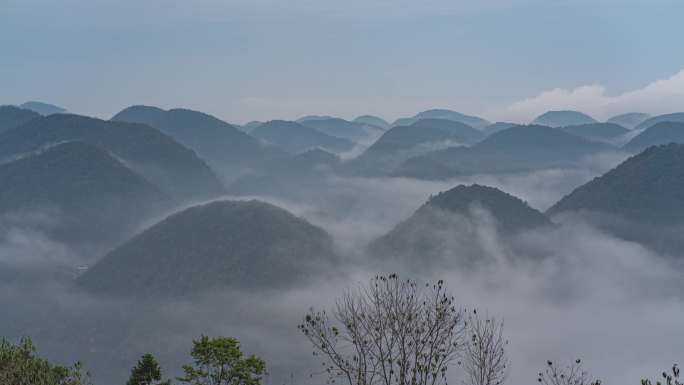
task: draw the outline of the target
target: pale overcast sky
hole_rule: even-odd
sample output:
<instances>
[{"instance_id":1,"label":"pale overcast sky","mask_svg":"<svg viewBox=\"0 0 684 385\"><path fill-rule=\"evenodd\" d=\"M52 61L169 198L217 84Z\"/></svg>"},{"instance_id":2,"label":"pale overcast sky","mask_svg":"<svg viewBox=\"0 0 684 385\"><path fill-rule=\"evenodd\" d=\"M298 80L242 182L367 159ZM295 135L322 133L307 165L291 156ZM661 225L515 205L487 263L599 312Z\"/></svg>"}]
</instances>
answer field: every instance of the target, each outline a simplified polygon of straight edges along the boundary
<instances>
[{"instance_id":1,"label":"pale overcast sky","mask_svg":"<svg viewBox=\"0 0 684 385\"><path fill-rule=\"evenodd\" d=\"M108 118L131 103L199 109L236 123L277 118L291 119L307 114L327 114L350 118L362 114L375 114L390 120L433 107L448 108L493 119L523 121L546 108L580 108L601 118L633 108L655 113L684 110L684 35L684 0L671 0L234 0L0 0L0 104L17 104L30 99L54 103L78 113Z\"/></svg>"}]
</instances>

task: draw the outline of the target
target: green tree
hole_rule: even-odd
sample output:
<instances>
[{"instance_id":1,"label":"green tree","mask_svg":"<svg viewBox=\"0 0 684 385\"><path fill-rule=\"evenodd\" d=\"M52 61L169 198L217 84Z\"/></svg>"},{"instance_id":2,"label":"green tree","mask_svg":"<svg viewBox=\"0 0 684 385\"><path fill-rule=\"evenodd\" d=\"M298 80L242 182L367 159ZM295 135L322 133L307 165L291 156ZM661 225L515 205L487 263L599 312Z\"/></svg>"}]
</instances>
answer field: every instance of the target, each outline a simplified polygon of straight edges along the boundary
<instances>
[{"instance_id":1,"label":"green tree","mask_svg":"<svg viewBox=\"0 0 684 385\"><path fill-rule=\"evenodd\" d=\"M69 367L53 365L45 359L41 358L36 355L36 349L30 338L24 336L16 346L4 339L0 342L0 384L41 385L85 385L90 384L90 377L88 373L82 373L82 366L78 362Z\"/></svg>"},{"instance_id":2,"label":"green tree","mask_svg":"<svg viewBox=\"0 0 684 385\"><path fill-rule=\"evenodd\" d=\"M179 381L194 385L259 385L266 370L265 362L256 355L244 356L239 343L235 338L224 337L209 338L203 335L200 339L193 341L193 347L191 354L194 360L194 365L183 365L185 376L177 377Z\"/></svg>"},{"instance_id":3,"label":"green tree","mask_svg":"<svg viewBox=\"0 0 684 385\"><path fill-rule=\"evenodd\" d=\"M143 355L134 368L132 368L130 377L126 385L170 385L170 381L161 382L162 375L160 366L152 354L147 353Z\"/></svg>"}]
</instances>

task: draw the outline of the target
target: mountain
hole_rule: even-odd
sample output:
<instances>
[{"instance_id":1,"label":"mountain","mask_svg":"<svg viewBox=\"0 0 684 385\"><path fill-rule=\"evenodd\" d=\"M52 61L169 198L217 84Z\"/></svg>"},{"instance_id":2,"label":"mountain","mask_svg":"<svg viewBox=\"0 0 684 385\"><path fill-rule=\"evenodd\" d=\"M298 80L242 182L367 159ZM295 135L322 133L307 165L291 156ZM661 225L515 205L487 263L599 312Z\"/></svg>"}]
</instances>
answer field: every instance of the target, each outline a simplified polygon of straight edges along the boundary
<instances>
[{"instance_id":1,"label":"mountain","mask_svg":"<svg viewBox=\"0 0 684 385\"><path fill-rule=\"evenodd\" d=\"M487 126L482 129L482 134L483 132L484 136L488 136L495 133L512 127L518 125L514 123L501 122L497 122Z\"/></svg>"},{"instance_id":2,"label":"mountain","mask_svg":"<svg viewBox=\"0 0 684 385\"><path fill-rule=\"evenodd\" d=\"M531 124L536 125L542 125L552 127L561 127L597 123L597 121L591 117L583 113L576 111L569 111L549 111L535 118Z\"/></svg>"},{"instance_id":3,"label":"mountain","mask_svg":"<svg viewBox=\"0 0 684 385\"><path fill-rule=\"evenodd\" d=\"M684 122L684 112L678 112L680 113L665 114L652 117L640 123L635 129L646 129L658 123L665 122Z\"/></svg>"},{"instance_id":4,"label":"mountain","mask_svg":"<svg viewBox=\"0 0 684 385\"><path fill-rule=\"evenodd\" d=\"M684 144L668 144L650 147L641 153L630 158L612 170L576 189L549 209L547 214L574 213L581 214L600 227L627 239L645 243L658 249L680 254L684 243L684 180Z\"/></svg>"},{"instance_id":5,"label":"mountain","mask_svg":"<svg viewBox=\"0 0 684 385\"><path fill-rule=\"evenodd\" d=\"M355 142L366 142L371 139L376 139L383 131L383 130L375 126L350 122L339 118L330 118L316 119L313 118L300 122L302 125L313 128L328 135L349 140Z\"/></svg>"},{"instance_id":6,"label":"mountain","mask_svg":"<svg viewBox=\"0 0 684 385\"><path fill-rule=\"evenodd\" d=\"M391 171L402 162L412 157L430 152L440 148L457 145L469 144L479 140L482 136L481 132L471 127L459 122L440 119L421 119L408 126L396 126L388 130L363 153L348 164L349 167L362 174L386 173Z\"/></svg>"},{"instance_id":7,"label":"mountain","mask_svg":"<svg viewBox=\"0 0 684 385\"><path fill-rule=\"evenodd\" d=\"M494 133L482 141L470 147L453 147L428 153L407 160L396 170L395 175L427 179L441 179L463 175L469 175L483 173L503 173L527 171L538 169L573 166L584 157L603 152L618 151L615 147L605 144L591 141L568 133L556 128L534 125L516 126Z\"/></svg>"},{"instance_id":8,"label":"mountain","mask_svg":"<svg viewBox=\"0 0 684 385\"><path fill-rule=\"evenodd\" d=\"M595 141L604 142L610 142L615 139L630 132L628 129L620 125L613 123L590 123L592 124L575 125L562 127L562 130L571 134Z\"/></svg>"},{"instance_id":9,"label":"mountain","mask_svg":"<svg viewBox=\"0 0 684 385\"><path fill-rule=\"evenodd\" d=\"M363 115L354 119L352 122L359 124L364 124L373 126L381 128L384 130L390 129L390 124L382 118L376 116L368 115Z\"/></svg>"},{"instance_id":10,"label":"mountain","mask_svg":"<svg viewBox=\"0 0 684 385\"><path fill-rule=\"evenodd\" d=\"M410 217L399 224L388 233L369 244L369 251L375 256L411 256L420 258L440 256L455 257L447 254L456 250L466 251L467 245L476 235L478 225L488 222L489 215L501 235L508 236L524 230L552 225L550 221L540 212L530 207L524 201L495 188L475 184L469 186L461 185L432 197Z\"/></svg>"},{"instance_id":11,"label":"mountain","mask_svg":"<svg viewBox=\"0 0 684 385\"><path fill-rule=\"evenodd\" d=\"M46 103L34 101L30 101L24 103L19 106L20 108L30 110L44 116L61 113L66 113L67 110L58 106Z\"/></svg>"},{"instance_id":12,"label":"mountain","mask_svg":"<svg viewBox=\"0 0 684 385\"><path fill-rule=\"evenodd\" d=\"M78 141L58 144L6 164L0 165L0 215L23 214L27 219L36 214L46 220L20 224L45 232L50 238L65 243L82 252L101 252L130 236L143 221L172 208L173 202L155 186L133 172L107 152L97 147Z\"/></svg>"},{"instance_id":13,"label":"mountain","mask_svg":"<svg viewBox=\"0 0 684 385\"><path fill-rule=\"evenodd\" d=\"M483 119L478 117L466 115L458 112L444 109L433 109L431 110L423 111L410 118L399 119L392 124L392 126L410 125L421 119L440 119L456 121L466 124L474 128L480 129L489 125L491 123Z\"/></svg>"},{"instance_id":14,"label":"mountain","mask_svg":"<svg viewBox=\"0 0 684 385\"><path fill-rule=\"evenodd\" d=\"M351 150L355 146L351 141L326 134L314 128L310 127L294 122L278 120L274 120L263 124L255 128L251 131L251 135L272 144L276 145L289 152L293 153L302 152L312 148L319 147L329 151L337 153Z\"/></svg>"},{"instance_id":15,"label":"mountain","mask_svg":"<svg viewBox=\"0 0 684 385\"><path fill-rule=\"evenodd\" d=\"M264 146L256 139L235 127L210 115L201 112L184 109L172 109L167 111L155 107L143 106L133 106L125 109L114 116L111 120L149 125L170 136L183 145L193 150L226 180L230 180L239 175L253 170L262 166L265 161L281 156L275 149Z\"/></svg>"},{"instance_id":16,"label":"mountain","mask_svg":"<svg viewBox=\"0 0 684 385\"><path fill-rule=\"evenodd\" d=\"M297 123L300 123L305 122L309 120L321 120L332 119L336 119L336 118L331 116L325 115L307 115L296 120Z\"/></svg>"},{"instance_id":17,"label":"mountain","mask_svg":"<svg viewBox=\"0 0 684 385\"><path fill-rule=\"evenodd\" d=\"M630 140L623 148L634 153L639 152L651 146L670 143L684 143L684 122L672 122L667 121L654 124Z\"/></svg>"},{"instance_id":18,"label":"mountain","mask_svg":"<svg viewBox=\"0 0 684 385\"><path fill-rule=\"evenodd\" d=\"M20 126L0 134L0 159L8 160L45 147L67 141L82 141L106 150L135 172L141 175L180 202L204 199L222 194L223 187L209 167L190 150L181 145L168 136L149 126L124 122L108 121L75 115L56 114L32 120Z\"/></svg>"},{"instance_id":19,"label":"mountain","mask_svg":"<svg viewBox=\"0 0 684 385\"><path fill-rule=\"evenodd\" d=\"M41 115L33 111L12 106L0 106L0 133L4 132L8 130L19 126L33 119L41 117Z\"/></svg>"},{"instance_id":20,"label":"mountain","mask_svg":"<svg viewBox=\"0 0 684 385\"><path fill-rule=\"evenodd\" d=\"M264 290L281 288L295 285L303 279L314 276L335 261L331 238L325 231L275 206L257 201L217 201L184 210L168 217L112 251L79 278L79 285L90 292L110 296L131 298L178 297L190 296L212 289L229 288L249 290Z\"/></svg>"},{"instance_id":21,"label":"mountain","mask_svg":"<svg viewBox=\"0 0 684 385\"><path fill-rule=\"evenodd\" d=\"M243 176L227 186L228 194L242 196L270 196L288 199L294 201L310 201L311 194L320 194L321 186L326 177L336 171L341 162L339 157L322 149L316 148L276 161L264 168L261 172Z\"/></svg>"},{"instance_id":22,"label":"mountain","mask_svg":"<svg viewBox=\"0 0 684 385\"><path fill-rule=\"evenodd\" d=\"M247 133L249 133L255 128L259 126L265 122L257 121L250 121L242 126L242 130Z\"/></svg>"},{"instance_id":23,"label":"mountain","mask_svg":"<svg viewBox=\"0 0 684 385\"><path fill-rule=\"evenodd\" d=\"M615 116L607 120L606 122L620 125L628 129L632 129L636 127L641 123L647 119L651 117L651 115L646 113L641 113L635 112L633 113L627 113Z\"/></svg>"}]
</instances>

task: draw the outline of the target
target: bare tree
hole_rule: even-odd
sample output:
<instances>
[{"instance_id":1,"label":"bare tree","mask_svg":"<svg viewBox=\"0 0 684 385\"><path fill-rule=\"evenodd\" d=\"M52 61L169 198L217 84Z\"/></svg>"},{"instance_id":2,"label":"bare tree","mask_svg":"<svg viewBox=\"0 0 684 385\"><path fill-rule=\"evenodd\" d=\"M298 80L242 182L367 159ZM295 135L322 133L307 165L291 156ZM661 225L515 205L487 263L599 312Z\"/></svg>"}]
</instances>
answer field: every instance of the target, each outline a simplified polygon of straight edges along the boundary
<instances>
[{"instance_id":1,"label":"bare tree","mask_svg":"<svg viewBox=\"0 0 684 385\"><path fill-rule=\"evenodd\" d=\"M340 379L350 385L431 385L446 383L447 369L457 358L461 350L465 326L462 311L454 306L453 297L448 295L442 280L433 285L426 285L424 289L411 280L400 280L396 274L386 276L376 276L367 287L363 287L355 292L349 292L337 301L337 306L331 318L326 311L310 311L299 328L311 342L315 350L313 354L323 357L330 384Z\"/></svg>"},{"instance_id":2,"label":"bare tree","mask_svg":"<svg viewBox=\"0 0 684 385\"><path fill-rule=\"evenodd\" d=\"M509 362L505 349L508 343L503 336L503 323L493 318L486 317L482 319L475 310L468 316L467 327L467 332L469 340L464 346L464 355L462 363L466 377L463 385L500 385L505 379L508 373Z\"/></svg>"},{"instance_id":3,"label":"bare tree","mask_svg":"<svg viewBox=\"0 0 684 385\"><path fill-rule=\"evenodd\" d=\"M679 380L680 376L680 370L677 364L674 364L672 368L671 373L665 372L662 373L662 376L665 381L664 385L684 385L684 383ZM641 382L642 385L652 385L653 383L648 379L642 379ZM663 385L663 382L657 381L654 383L657 385Z\"/></svg>"},{"instance_id":4,"label":"bare tree","mask_svg":"<svg viewBox=\"0 0 684 385\"><path fill-rule=\"evenodd\" d=\"M547 361L547 366L546 370L538 374L538 381L544 385L601 385L601 380L591 380L588 373L584 371L581 365L581 360L577 358L574 363L564 368L560 368L551 361Z\"/></svg>"}]
</instances>

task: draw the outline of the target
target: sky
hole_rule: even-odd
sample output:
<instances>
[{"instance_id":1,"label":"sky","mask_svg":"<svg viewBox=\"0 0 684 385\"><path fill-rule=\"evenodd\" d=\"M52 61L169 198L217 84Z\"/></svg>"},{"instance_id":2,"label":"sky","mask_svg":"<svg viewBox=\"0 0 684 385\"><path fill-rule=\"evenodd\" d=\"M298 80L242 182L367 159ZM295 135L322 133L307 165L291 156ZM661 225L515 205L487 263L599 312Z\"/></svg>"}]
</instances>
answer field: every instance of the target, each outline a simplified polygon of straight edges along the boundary
<instances>
[{"instance_id":1,"label":"sky","mask_svg":"<svg viewBox=\"0 0 684 385\"><path fill-rule=\"evenodd\" d=\"M312 0L0 0L0 104L18 104L31 99L58 104L73 112L105 118L132 104L156 105L163 108L184 107L204 111L236 124L252 120L293 119L309 114L324 114L350 118L363 114L373 114L391 120L430 108L447 108L496 120L527 121L548 109L578 108L602 120L613 114L638 110L655 114L684 110L684 50L679 49L684 32L682 0Z\"/></svg>"}]
</instances>

